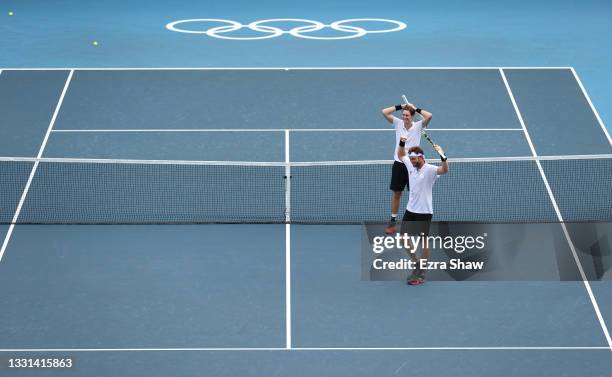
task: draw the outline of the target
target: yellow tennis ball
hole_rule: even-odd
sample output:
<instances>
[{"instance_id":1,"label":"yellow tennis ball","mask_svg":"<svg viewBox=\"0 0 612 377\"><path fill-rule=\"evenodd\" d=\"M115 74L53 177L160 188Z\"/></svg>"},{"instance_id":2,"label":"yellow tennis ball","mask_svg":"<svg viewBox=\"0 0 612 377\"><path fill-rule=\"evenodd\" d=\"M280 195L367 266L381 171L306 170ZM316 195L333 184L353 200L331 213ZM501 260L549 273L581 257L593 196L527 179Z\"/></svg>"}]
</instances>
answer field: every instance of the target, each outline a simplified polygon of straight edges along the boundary
<instances>
[{"instance_id":1,"label":"yellow tennis ball","mask_svg":"<svg viewBox=\"0 0 612 377\"><path fill-rule=\"evenodd\" d=\"M94 47L100 46L99 45L98 41L93 41L92 44Z\"/></svg>"},{"instance_id":2,"label":"yellow tennis ball","mask_svg":"<svg viewBox=\"0 0 612 377\"><path fill-rule=\"evenodd\" d=\"M8 14L10 16L14 16L14 12L13 11L9 11Z\"/></svg>"}]
</instances>

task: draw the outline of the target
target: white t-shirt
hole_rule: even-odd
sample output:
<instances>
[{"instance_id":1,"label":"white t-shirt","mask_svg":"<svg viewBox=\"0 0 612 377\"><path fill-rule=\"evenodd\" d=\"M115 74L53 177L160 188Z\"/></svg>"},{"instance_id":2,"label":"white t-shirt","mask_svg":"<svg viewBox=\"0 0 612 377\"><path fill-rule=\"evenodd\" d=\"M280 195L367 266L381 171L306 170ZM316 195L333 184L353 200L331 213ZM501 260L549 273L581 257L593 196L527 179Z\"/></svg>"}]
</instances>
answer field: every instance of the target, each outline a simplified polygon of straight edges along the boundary
<instances>
[{"instance_id":1,"label":"white t-shirt","mask_svg":"<svg viewBox=\"0 0 612 377\"><path fill-rule=\"evenodd\" d=\"M437 166L426 163L418 170L411 163L408 156L404 156L403 161L409 173L409 182L410 186L407 210L414 213L425 214L433 214L432 191L434 183L437 177Z\"/></svg>"},{"instance_id":2,"label":"white t-shirt","mask_svg":"<svg viewBox=\"0 0 612 377\"><path fill-rule=\"evenodd\" d=\"M406 150L411 147L420 145L421 134L422 126L422 121L412 122L412 126L408 129L404 128L404 121L394 116L393 119L393 126L395 130L396 138L395 151L394 156L394 160L398 162L402 162L402 160L397 157L397 155L400 139L402 136L407 138L405 146Z\"/></svg>"}]
</instances>

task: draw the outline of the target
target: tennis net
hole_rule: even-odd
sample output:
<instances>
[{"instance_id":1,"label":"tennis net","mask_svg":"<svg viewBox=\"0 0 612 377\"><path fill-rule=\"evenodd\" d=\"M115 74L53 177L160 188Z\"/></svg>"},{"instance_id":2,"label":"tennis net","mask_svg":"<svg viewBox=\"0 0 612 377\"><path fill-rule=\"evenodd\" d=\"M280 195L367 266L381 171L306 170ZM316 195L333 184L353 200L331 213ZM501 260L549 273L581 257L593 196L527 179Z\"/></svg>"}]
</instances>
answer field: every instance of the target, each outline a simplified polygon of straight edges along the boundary
<instances>
[{"instance_id":1,"label":"tennis net","mask_svg":"<svg viewBox=\"0 0 612 377\"><path fill-rule=\"evenodd\" d=\"M355 223L386 220L389 216L390 196L388 186L392 161L364 161L272 163L74 159L52 158L0 158L0 224L120 224L243 223ZM434 220L445 221L504 222L558 221L557 210L565 221L612 221L612 155L581 156L454 159L450 161L450 173L439 178L434 186ZM543 179L540 168L547 179L548 187ZM408 195L403 195L403 209Z\"/></svg>"}]
</instances>

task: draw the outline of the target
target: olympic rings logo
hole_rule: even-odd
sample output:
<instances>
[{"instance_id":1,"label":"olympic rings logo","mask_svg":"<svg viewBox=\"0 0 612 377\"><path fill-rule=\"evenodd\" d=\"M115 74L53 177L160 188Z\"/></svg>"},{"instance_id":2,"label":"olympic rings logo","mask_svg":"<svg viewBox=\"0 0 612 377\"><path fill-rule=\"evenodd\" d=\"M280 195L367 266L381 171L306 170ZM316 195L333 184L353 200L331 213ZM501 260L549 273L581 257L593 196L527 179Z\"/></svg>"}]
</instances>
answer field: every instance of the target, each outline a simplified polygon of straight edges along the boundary
<instances>
[{"instance_id":1,"label":"olympic rings logo","mask_svg":"<svg viewBox=\"0 0 612 377\"><path fill-rule=\"evenodd\" d=\"M317 40L338 40L358 38L367 34L386 33L394 32L402 30L408 26L404 23L396 20L372 18L350 19L337 21L327 24L317 21L302 19L271 19L255 21L245 25L235 21L222 19L196 19L180 20L168 23L166 29L176 32L192 34L203 34L215 38L230 40L258 40L274 38L286 34L299 38ZM390 24L395 26L385 29L367 30L362 27L347 24L358 22L373 22ZM225 23L226 25L211 27L205 30L189 29L179 27L179 25L184 27L188 24L206 23L209 22ZM308 25L295 27L289 30L284 30L274 26L263 24L277 23L281 22L293 22L304 23ZM308 34L320 31L327 28L344 33L349 33L348 35L332 36L317 36ZM224 34L244 29L244 28L264 34L255 36L233 36Z\"/></svg>"}]
</instances>

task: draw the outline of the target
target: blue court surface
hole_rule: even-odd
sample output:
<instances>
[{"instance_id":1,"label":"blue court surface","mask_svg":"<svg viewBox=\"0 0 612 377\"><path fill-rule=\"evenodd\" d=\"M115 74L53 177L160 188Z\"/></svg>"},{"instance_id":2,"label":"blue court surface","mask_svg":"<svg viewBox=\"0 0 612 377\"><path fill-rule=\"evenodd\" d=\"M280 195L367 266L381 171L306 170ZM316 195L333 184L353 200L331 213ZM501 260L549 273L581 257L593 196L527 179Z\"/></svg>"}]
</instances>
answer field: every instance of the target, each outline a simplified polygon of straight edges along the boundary
<instances>
[{"instance_id":1,"label":"blue court surface","mask_svg":"<svg viewBox=\"0 0 612 377\"><path fill-rule=\"evenodd\" d=\"M142 2L87 5L65 1L52 10L45 4L9 2L0 17L0 300L0 375L7 376L471 376L607 376L612 368L612 275L610 234L599 236L597 259L586 258L581 244L588 237L575 222L612 223L612 144L606 122L612 112L605 89L610 84L609 52L595 49L608 27L610 5L593 1L578 10L570 1L545 5L520 2L509 9L471 1L463 7L446 2L410 5L431 12L426 21L392 3L295 6L273 2L259 8L254 5ZM395 135L380 110L401 102L401 95L434 114L427 133L446 150L452 169L434 185L434 221L549 223L562 237L554 244L539 244L529 250L535 259L562 251L570 255L576 279L521 279L435 281L414 288L401 281L364 281L362 274L363 222L388 220L390 196L388 185ZM365 25L384 18L399 30L360 35ZM273 20L247 31L218 20ZM363 19L322 30L310 18L332 24L335 19ZM584 26L562 31L556 23L570 19ZM563 50L562 43L579 41L580 52ZM39 365L69 359L71 367ZM432 146L422 141L427 158L435 156ZM404 41L419 41L421 48L401 47ZM431 59L410 54L423 49ZM206 18L214 21L171 22Z\"/></svg>"}]
</instances>

